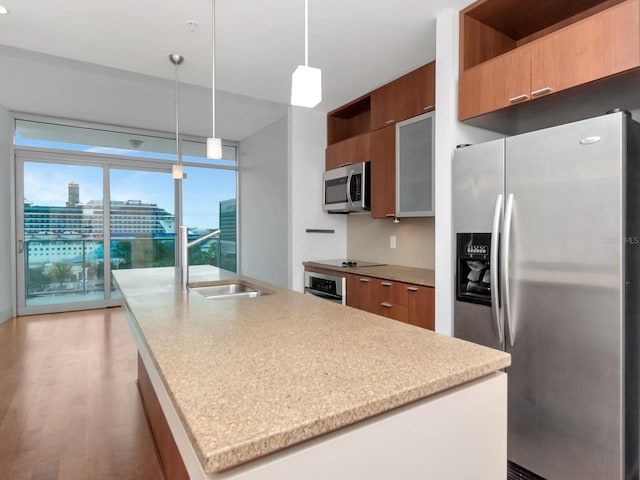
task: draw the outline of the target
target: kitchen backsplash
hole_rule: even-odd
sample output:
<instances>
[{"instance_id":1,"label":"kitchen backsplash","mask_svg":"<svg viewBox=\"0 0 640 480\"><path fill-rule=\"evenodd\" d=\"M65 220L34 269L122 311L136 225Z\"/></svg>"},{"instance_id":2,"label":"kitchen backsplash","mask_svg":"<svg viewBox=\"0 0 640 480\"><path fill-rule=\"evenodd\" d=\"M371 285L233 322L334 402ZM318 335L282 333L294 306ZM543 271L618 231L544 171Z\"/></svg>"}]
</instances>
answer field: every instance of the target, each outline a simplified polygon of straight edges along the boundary
<instances>
[{"instance_id":1,"label":"kitchen backsplash","mask_svg":"<svg viewBox=\"0 0 640 480\"><path fill-rule=\"evenodd\" d=\"M435 269L435 218L402 218L398 223L394 223L392 219L387 220L371 219L369 215L363 214L349 214L347 224L347 256L357 260L381 262L389 264L432 269ZM395 236L396 248L390 248L390 236Z\"/></svg>"}]
</instances>

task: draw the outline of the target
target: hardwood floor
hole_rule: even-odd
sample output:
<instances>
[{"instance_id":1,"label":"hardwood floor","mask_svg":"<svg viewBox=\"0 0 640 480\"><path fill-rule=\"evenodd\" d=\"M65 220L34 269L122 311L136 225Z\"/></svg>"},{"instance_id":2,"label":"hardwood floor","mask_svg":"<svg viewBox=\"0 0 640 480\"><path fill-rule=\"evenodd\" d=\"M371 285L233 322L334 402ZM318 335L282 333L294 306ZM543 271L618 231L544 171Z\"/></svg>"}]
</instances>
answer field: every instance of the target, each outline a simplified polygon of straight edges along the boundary
<instances>
[{"instance_id":1,"label":"hardwood floor","mask_svg":"<svg viewBox=\"0 0 640 480\"><path fill-rule=\"evenodd\" d=\"M163 479L153 440L147 423L137 387L137 352L121 310L109 309L15 318L0 324L0 480L44 480Z\"/></svg>"}]
</instances>

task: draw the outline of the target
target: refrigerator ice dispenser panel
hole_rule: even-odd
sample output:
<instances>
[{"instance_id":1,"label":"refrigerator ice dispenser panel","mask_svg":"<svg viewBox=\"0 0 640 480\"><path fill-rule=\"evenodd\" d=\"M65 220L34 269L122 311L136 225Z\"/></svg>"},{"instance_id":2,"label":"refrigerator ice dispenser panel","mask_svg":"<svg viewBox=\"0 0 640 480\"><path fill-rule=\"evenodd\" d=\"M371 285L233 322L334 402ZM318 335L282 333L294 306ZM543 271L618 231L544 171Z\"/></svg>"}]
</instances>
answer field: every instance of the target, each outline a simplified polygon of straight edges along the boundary
<instances>
[{"instance_id":1,"label":"refrigerator ice dispenser panel","mask_svg":"<svg viewBox=\"0 0 640 480\"><path fill-rule=\"evenodd\" d=\"M491 305L490 257L491 239L491 233L457 233L456 266L456 298L460 301L486 305Z\"/></svg>"}]
</instances>

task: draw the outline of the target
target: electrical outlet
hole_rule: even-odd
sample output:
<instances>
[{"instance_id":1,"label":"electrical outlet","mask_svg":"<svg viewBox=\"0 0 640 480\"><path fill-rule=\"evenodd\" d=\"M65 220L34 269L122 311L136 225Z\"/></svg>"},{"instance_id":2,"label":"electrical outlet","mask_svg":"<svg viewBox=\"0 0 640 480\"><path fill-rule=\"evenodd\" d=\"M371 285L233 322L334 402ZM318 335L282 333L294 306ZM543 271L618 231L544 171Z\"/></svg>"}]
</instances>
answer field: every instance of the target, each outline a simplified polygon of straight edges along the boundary
<instances>
[{"instance_id":1,"label":"electrical outlet","mask_svg":"<svg viewBox=\"0 0 640 480\"><path fill-rule=\"evenodd\" d=\"M396 237L395 235L391 235L390 238L390 248L395 249L396 247Z\"/></svg>"}]
</instances>

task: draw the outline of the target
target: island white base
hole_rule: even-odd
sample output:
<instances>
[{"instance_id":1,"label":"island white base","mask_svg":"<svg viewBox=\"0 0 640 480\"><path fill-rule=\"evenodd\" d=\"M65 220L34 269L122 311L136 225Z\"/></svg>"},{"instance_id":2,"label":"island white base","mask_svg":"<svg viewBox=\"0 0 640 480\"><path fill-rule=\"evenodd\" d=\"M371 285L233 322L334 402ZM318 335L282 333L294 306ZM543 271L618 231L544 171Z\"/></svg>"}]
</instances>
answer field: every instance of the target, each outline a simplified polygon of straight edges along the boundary
<instances>
[{"instance_id":1,"label":"island white base","mask_svg":"<svg viewBox=\"0 0 640 480\"><path fill-rule=\"evenodd\" d=\"M208 474L204 472L139 333L133 324L129 322L141 358L185 465L191 480L327 480L384 480L393 479L493 480L506 478L507 433L507 375L499 372L339 430L285 449L244 465L219 473Z\"/></svg>"},{"instance_id":2,"label":"island white base","mask_svg":"<svg viewBox=\"0 0 640 480\"><path fill-rule=\"evenodd\" d=\"M507 453L507 375L500 372L485 378L401 408L288 449L227 473L202 477L211 479L258 480L270 479L287 480L360 480L387 480L392 479L415 480L491 480L506 479Z\"/></svg>"}]
</instances>

